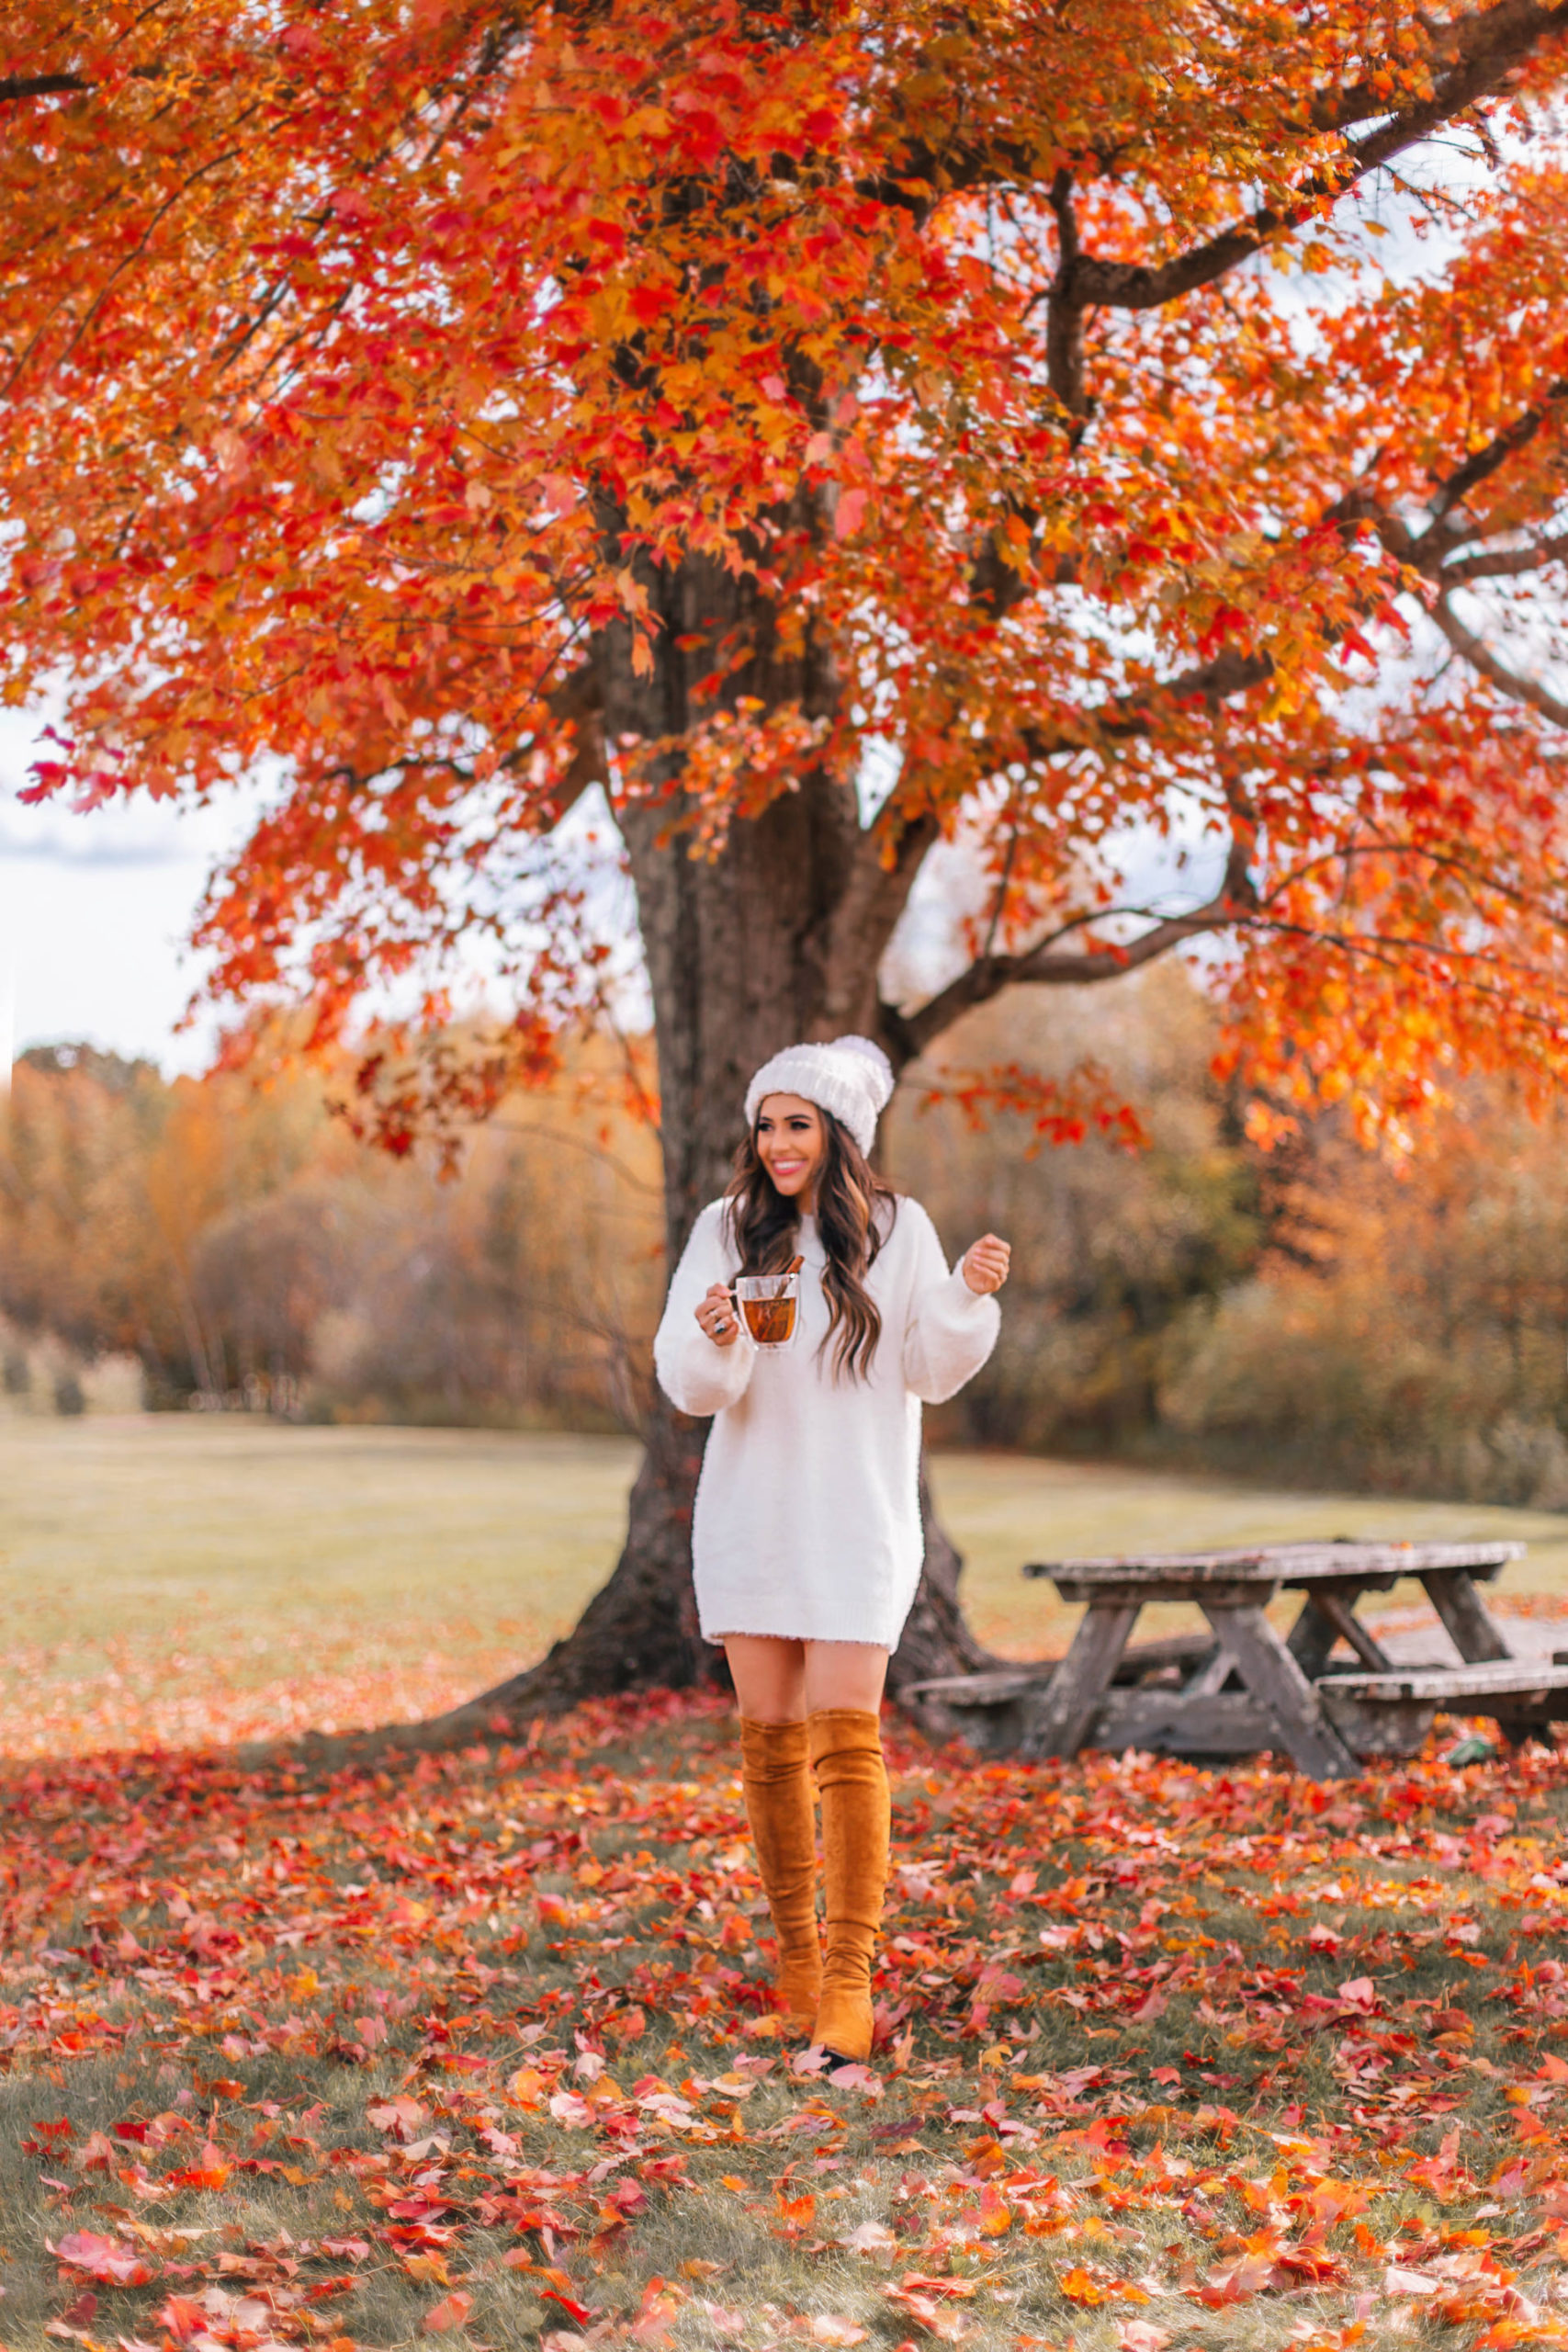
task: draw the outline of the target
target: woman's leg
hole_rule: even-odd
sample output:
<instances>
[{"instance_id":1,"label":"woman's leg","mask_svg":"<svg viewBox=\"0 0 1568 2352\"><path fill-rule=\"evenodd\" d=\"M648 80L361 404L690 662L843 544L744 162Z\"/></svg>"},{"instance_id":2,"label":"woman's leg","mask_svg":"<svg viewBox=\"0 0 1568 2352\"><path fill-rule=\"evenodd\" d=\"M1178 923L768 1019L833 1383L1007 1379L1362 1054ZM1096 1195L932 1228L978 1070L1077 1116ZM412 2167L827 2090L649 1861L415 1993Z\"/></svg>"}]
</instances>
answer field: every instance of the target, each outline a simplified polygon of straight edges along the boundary
<instances>
[{"instance_id":1,"label":"woman's leg","mask_svg":"<svg viewBox=\"0 0 1568 2352\"><path fill-rule=\"evenodd\" d=\"M804 1720L807 1710L805 1659L808 1645L801 1642L762 1636L736 1634L725 1636L725 1648L742 1719L772 1724Z\"/></svg>"},{"instance_id":2,"label":"woman's leg","mask_svg":"<svg viewBox=\"0 0 1568 2352\"><path fill-rule=\"evenodd\" d=\"M880 1707L889 1654L863 1644L807 1643L804 1665L811 1760L821 1796L828 1951L812 2040L840 2061L863 2062L870 2054L873 2033L871 1968L888 1872L890 1814L889 1792L880 1738Z\"/></svg>"},{"instance_id":3,"label":"woman's leg","mask_svg":"<svg viewBox=\"0 0 1568 2352\"><path fill-rule=\"evenodd\" d=\"M774 1925L778 1951L777 1984L792 2024L804 2034L812 2032L820 1994L822 1967L816 1891L816 1828L805 1705L803 1645L755 1636L732 1636L725 1644L739 1704L743 1791L761 1875Z\"/></svg>"},{"instance_id":4,"label":"woman's leg","mask_svg":"<svg viewBox=\"0 0 1568 2352\"><path fill-rule=\"evenodd\" d=\"M845 1709L880 1713L890 1653L869 1644L814 1641L798 1645L803 1652L804 1712L807 1713L825 1709Z\"/></svg>"}]
</instances>

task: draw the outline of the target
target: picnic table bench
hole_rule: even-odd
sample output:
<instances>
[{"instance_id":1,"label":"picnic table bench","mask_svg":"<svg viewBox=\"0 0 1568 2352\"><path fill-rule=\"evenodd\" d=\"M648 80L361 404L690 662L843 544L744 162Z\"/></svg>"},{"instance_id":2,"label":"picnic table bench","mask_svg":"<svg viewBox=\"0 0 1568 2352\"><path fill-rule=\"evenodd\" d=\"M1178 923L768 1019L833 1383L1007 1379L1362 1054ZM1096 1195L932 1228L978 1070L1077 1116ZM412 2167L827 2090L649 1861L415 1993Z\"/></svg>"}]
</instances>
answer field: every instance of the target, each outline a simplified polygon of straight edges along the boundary
<instances>
[{"instance_id":1,"label":"picnic table bench","mask_svg":"<svg viewBox=\"0 0 1568 2352\"><path fill-rule=\"evenodd\" d=\"M989 1751L1070 1757L1084 1746L1210 1756L1283 1749L1303 1771L1322 1780L1352 1774L1365 1755L1414 1753L1439 1712L1490 1714L1510 1738L1568 1719L1568 1663L1515 1658L1478 1589L1525 1550L1520 1543L1391 1544L1336 1540L1238 1549L1070 1559L1026 1565L1025 1577L1050 1577L1063 1600L1087 1604L1066 1657L922 1682L915 1690L950 1713L976 1746ZM1404 1666L1392 1659L1356 1612L1359 1600L1416 1577L1462 1661ZM1130 1646L1128 1638L1145 1604L1196 1602L1211 1630ZM1285 1637L1265 1613L1280 1590L1302 1591L1304 1603ZM1333 1662L1342 1642L1357 1662L1349 1671Z\"/></svg>"}]
</instances>

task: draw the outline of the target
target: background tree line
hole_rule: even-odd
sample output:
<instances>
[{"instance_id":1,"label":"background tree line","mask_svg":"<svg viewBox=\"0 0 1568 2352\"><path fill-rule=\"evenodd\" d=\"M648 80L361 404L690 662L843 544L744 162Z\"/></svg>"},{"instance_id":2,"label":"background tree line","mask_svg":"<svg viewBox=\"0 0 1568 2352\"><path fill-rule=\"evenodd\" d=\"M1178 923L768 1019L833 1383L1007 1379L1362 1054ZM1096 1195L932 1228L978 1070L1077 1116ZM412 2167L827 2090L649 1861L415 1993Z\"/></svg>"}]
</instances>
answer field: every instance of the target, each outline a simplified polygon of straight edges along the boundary
<instances>
[{"instance_id":1,"label":"background tree line","mask_svg":"<svg viewBox=\"0 0 1568 2352\"><path fill-rule=\"evenodd\" d=\"M1538 1126L1512 1106L1502 1081L1478 1084L1405 1160L1367 1157L1331 1115L1267 1156L1246 1141L1244 1105L1213 1076L1214 1019L1207 999L1180 970L1159 968L1118 991L1063 992L1043 1074L1064 1076L1089 1057L1111 1068L1143 1111L1143 1148L1091 1134L1073 1147L1044 1146L1026 1115L966 1115L956 1063L934 1053L900 1091L885 1130L888 1172L928 1202L952 1248L987 1224L1013 1236L1016 1265L1001 1344L987 1372L933 1422L947 1442L1100 1454L1155 1454L1244 1473L1568 1508L1568 1164L1561 1119ZM151 1407L246 1407L299 1417L637 1429L648 1408L649 1345L665 1279L657 1136L622 1109L605 1108L601 1050L589 1045L550 1091L519 1095L471 1136L457 1179L443 1182L434 1155L395 1160L357 1142L330 1107L335 1079L279 1061L267 1086L231 1073L165 1081L152 1067L75 1047L39 1048L22 1058L0 1126L0 1291L6 1385L15 1404L71 1409L94 1392L93 1363L132 1357ZM972 1015L959 1041L965 1066L1040 1062L1038 1023L1017 998Z\"/></svg>"}]
</instances>

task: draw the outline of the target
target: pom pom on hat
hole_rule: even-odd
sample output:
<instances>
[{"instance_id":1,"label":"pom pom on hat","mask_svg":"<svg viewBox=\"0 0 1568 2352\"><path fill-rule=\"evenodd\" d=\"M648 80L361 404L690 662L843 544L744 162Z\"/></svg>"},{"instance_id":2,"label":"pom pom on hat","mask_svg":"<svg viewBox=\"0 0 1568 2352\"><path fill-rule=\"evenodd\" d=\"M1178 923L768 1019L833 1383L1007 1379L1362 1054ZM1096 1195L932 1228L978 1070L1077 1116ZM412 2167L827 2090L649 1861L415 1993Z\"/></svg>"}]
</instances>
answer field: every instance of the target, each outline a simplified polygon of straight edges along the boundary
<instances>
[{"instance_id":1,"label":"pom pom on hat","mask_svg":"<svg viewBox=\"0 0 1568 2352\"><path fill-rule=\"evenodd\" d=\"M784 1048L760 1068L750 1083L744 1105L749 1128L754 1126L761 1103L771 1094L792 1093L831 1114L847 1128L863 1155L871 1152L878 1117L894 1091L895 1077L886 1055L871 1039L849 1034L826 1044L799 1043Z\"/></svg>"}]
</instances>

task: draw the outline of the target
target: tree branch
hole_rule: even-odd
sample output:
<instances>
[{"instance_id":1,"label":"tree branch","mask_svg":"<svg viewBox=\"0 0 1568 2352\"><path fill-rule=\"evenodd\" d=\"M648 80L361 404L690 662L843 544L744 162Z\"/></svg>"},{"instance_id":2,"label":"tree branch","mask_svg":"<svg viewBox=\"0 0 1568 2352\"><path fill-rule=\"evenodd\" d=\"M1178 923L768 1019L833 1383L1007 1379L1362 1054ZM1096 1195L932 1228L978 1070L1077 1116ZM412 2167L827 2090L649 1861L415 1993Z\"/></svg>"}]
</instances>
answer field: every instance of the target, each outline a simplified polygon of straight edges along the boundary
<instances>
[{"instance_id":1,"label":"tree branch","mask_svg":"<svg viewBox=\"0 0 1568 2352\"><path fill-rule=\"evenodd\" d=\"M1435 520L1443 523L1480 483L1492 476L1506 460L1529 444L1568 396L1568 379L1554 381L1541 400L1520 413L1519 416L1464 461L1442 484L1433 508Z\"/></svg>"},{"instance_id":2,"label":"tree branch","mask_svg":"<svg viewBox=\"0 0 1568 2352\"><path fill-rule=\"evenodd\" d=\"M1245 654L1229 648L1210 661L1161 684L1134 690L1087 713L1080 731L1051 737L1034 727L1021 729L1018 752L998 752L998 763L1018 755L1032 763L1100 743L1145 740L1160 713L1201 702L1212 712L1231 697L1269 681L1276 672L1272 656L1262 652Z\"/></svg>"},{"instance_id":3,"label":"tree branch","mask_svg":"<svg viewBox=\"0 0 1568 2352\"><path fill-rule=\"evenodd\" d=\"M1447 594L1439 596L1431 609L1431 616L1450 644L1506 696L1533 710L1560 728L1568 729L1568 705L1545 687L1517 673L1499 660L1453 612Z\"/></svg>"},{"instance_id":4,"label":"tree branch","mask_svg":"<svg viewBox=\"0 0 1568 2352\"><path fill-rule=\"evenodd\" d=\"M1051 390L1068 414L1085 422L1090 413L1085 391L1083 334L1084 307L1072 291L1074 276L1081 262L1082 253L1073 200L1071 175L1064 169L1056 173L1049 197L1058 230L1058 266L1047 297L1046 367ZM1081 438L1082 423L1075 438Z\"/></svg>"},{"instance_id":5,"label":"tree branch","mask_svg":"<svg viewBox=\"0 0 1568 2352\"><path fill-rule=\"evenodd\" d=\"M891 860L886 855L887 831L875 824L860 834L845 885L827 923L822 965L825 977L823 1016L835 1030L866 1023L865 1001L847 992L863 974L875 975L924 859L942 830L935 816L928 812L906 821L895 840Z\"/></svg>"},{"instance_id":6,"label":"tree branch","mask_svg":"<svg viewBox=\"0 0 1568 2352\"><path fill-rule=\"evenodd\" d=\"M572 758L553 803L553 820L558 824L593 784L609 785L609 770L604 729L601 688L592 659L582 662L554 688L547 699L552 718L573 722L577 729Z\"/></svg>"},{"instance_id":7,"label":"tree branch","mask_svg":"<svg viewBox=\"0 0 1568 2352\"><path fill-rule=\"evenodd\" d=\"M32 74L16 74L0 77L0 103L23 101L44 96L85 94L100 86L91 78L72 72L55 72ZM130 67L128 79L156 82L165 78L165 68L158 64L148 63Z\"/></svg>"},{"instance_id":8,"label":"tree branch","mask_svg":"<svg viewBox=\"0 0 1568 2352\"><path fill-rule=\"evenodd\" d=\"M1443 564L1437 576L1447 586L1461 585L1474 580L1517 577L1550 563L1568 561L1568 534L1560 534L1515 549L1478 554Z\"/></svg>"},{"instance_id":9,"label":"tree branch","mask_svg":"<svg viewBox=\"0 0 1568 2352\"><path fill-rule=\"evenodd\" d=\"M1280 231L1292 228L1371 175L1497 89L1541 47L1568 31L1568 0L1501 0L1501 4L1443 29L1434 45L1445 62L1429 98L1396 114L1362 140L1348 141L1342 168L1305 182L1288 209L1265 206L1202 243L1156 266L1111 261L1078 251L1069 259L1066 237L1054 297L1053 322L1065 345L1072 342L1071 311L1098 307L1138 311L1157 308L1215 282L1251 257ZM1314 129L1336 130L1385 111L1368 89L1359 85L1341 94L1335 105L1314 108ZM933 185L960 186L1006 176L1001 170L977 171L972 180L933 164Z\"/></svg>"},{"instance_id":10,"label":"tree branch","mask_svg":"<svg viewBox=\"0 0 1568 2352\"><path fill-rule=\"evenodd\" d=\"M83 93L94 86L86 78L73 73L47 73L30 75L16 74L0 77L0 104L45 96Z\"/></svg>"},{"instance_id":11,"label":"tree branch","mask_svg":"<svg viewBox=\"0 0 1568 2352\"><path fill-rule=\"evenodd\" d=\"M1244 844L1233 841L1222 889L1209 902L1187 914L1156 921L1140 938L1124 944L1101 944L1076 953L1063 953L1055 943L1093 918L1082 918L1021 955L981 956L914 1013L907 1014L885 1002L879 1008L881 1029L897 1069L920 1054L963 1014L1015 985L1077 986L1112 979L1156 960L1191 937L1255 917L1257 896L1247 872Z\"/></svg>"}]
</instances>

